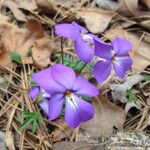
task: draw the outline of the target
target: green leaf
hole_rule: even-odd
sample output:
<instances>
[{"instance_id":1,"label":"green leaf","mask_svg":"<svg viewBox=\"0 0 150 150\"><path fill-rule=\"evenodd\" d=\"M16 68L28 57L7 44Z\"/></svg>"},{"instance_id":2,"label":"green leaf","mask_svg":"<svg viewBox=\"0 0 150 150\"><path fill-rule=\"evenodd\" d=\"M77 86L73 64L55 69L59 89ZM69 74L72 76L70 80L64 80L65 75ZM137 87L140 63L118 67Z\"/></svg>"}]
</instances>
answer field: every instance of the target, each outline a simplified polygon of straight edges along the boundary
<instances>
[{"instance_id":1,"label":"green leaf","mask_svg":"<svg viewBox=\"0 0 150 150\"><path fill-rule=\"evenodd\" d=\"M132 101L136 101L137 99L137 95L130 90L128 90L126 95L129 101L131 102Z\"/></svg>"},{"instance_id":2,"label":"green leaf","mask_svg":"<svg viewBox=\"0 0 150 150\"><path fill-rule=\"evenodd\" d=\"M145 74L144 79L146 82L149 81L150 81L150 75L146 75Z\"/></svg>"},{"instance_id":3,"label":"green leaf","mask_svg":"<svg viewBox=\"0 0 150 150\"><path fill-rule=\"evenodd\" d=\"M26 55L27 57L31 57L32 55L32 50L33 49L30 48L26 49Z\"/></svg>"},{"instance_id":4,"label":"green leaf","mask_svg":"<svg viewBox=\"0 0 150 150\"><path fill-rule=\"evenodd\" d=\"M18 118L18 120L22 119L26 119L25 120L19 127L19 129L24 129L27 128L31 123L31 129L33 133L35 133L38 127L38 123L42 122L43 121L40 113L38 112L30 112L24 111L22 115Z\"/></svg>"},{"instance_id":5,"label":"green leaf","mask_svg":"<svg viewBox=\"0 0 150 150\"><path fill-rule=\"evenodd\" d=\"M14 51L10 51L10 56L12 61L19 63L22 63L22 60L20 54Z\"/></svg>"},{"instance_id":6,"label":"green leaf","mask_svg":"<svg viewBox=\"0 0 150 150\"><path fill-rule=\"evenodd\" d=\"M64 65L68 66L72 68L76 71L80 71L83 66L84 66L85 62L83 62L79 60L72 58L72 56L64 55ZM92 71L94 64L90 63L89 63L84 67L84 71L88 72ZM61 63L62 62L61 58L62 60L61 53L55 53L53 57L59 62L57 63Z\"/></svg>"}]
</instances>

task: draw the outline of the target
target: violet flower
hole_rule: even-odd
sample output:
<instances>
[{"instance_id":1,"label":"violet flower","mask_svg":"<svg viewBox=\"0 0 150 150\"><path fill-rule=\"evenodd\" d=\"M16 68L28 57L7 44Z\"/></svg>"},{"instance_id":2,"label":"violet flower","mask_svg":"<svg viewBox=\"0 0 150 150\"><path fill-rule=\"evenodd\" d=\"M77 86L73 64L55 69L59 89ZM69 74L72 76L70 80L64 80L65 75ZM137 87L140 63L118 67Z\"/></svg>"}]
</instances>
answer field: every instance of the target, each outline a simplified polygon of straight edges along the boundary
<instances>
[{"instance_id":1,"label":"violet flower","mask_svg":"<svg viewBox=\"0 0 150 150\"><path fill-rule=\"evenodd\" d=\"M47 115L48 115L50 120L53 120L57 118L61 113L62 108L64 103L65 103L65 119L67 123L70 127L75 128L81 123L86 121L92 119L94 115L94 109L92 105L88 102L84 101L80 96L81 95L90 97L95 96L99 94L98 90L90 83L80 76L76 77L74 70L69 67L59 64L57 64L52 67L43 70L33 75L33 79L40 87L46 91L51 95L49 100L48 101L48 111ZM30 95L32 95L32 92L30 92ZM44 107L41 109L45 109Z\"/></svg>"},{"instance_id":2,"label":"violet flower","mask_svg":"<svg viewBox=\"0 0 150 150\"><path fill-rule=\"evenodd\" d=\"M50 98L50 94L45 91L46 90L41 89L38 87L33 86L33 88L32 86L29 92L29 94L32 99L33 100L39 96L41 96L41 99L39 103L38 101L38 104L42 109L44 112L44 113L48 114L48 101Z\"/></svg>"},{"instance_id":3,"label":"violet flower","mask_svg":"<svg viewBox=\"0 0 150 150\"><path fill-rule=\"evenodd\" d=\"M104 42L95 40L94 39L95 43L95 51L96 55L100 57L101 59L95 65L93 71L94 75L98 82L101 82L107 79L110 73L111 73L112 67L112 65L114 69L117 76L121 78L124 78L126 71L130 69L132 65L132 59L128 56L126 55L132 47L130 42L128 40L119 38L117 38L113 40L112 44L108 44Z\"/></svg>"},{"instance_id":4,"label":"violet flower","mask_svg":"<svg viewBox=\"0 0 150 150\"><path fill-rule=\"evenodd\" d=\"M59 24L55 26L55 33L60 36L68 38L75 41L74 46L75 51L80 60L84 61L85 62L90 62L92 60L95 53L94 47L93 44L94 43L93 38L98 39L98 37L93 34L88 33L88 31L86 29L74 22L70 23L72 24L67 23L63 24Z\"/></svg>"}]
</instances>

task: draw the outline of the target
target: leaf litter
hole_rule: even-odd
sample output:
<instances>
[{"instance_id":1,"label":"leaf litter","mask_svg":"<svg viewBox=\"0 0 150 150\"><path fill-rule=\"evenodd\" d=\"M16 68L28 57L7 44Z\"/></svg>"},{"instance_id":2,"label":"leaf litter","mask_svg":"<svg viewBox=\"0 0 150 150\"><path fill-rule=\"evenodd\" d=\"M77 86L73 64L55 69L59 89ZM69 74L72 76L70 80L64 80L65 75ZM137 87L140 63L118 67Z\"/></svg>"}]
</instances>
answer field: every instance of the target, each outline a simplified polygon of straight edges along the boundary
<instances>
[{"instance_id":1,"label":"leaf litter","mask_svg":"<svg viewBox=\"0 0 150 150\"><path fill-rule=\"evenodd\" d=\"M0 27L0 62L1 70L0 81L2 81L0 88L0 129L8 136L6 146L11 148L26 149L52 149L50 148L66 150L69 149L94 149L97 143L100 149L116 148L118 144L124 148L131 148L133 142L135 147L138 145L137 141L149 139L146 135L149 131L149 93L149 79L145 80L144 76L149 76L150 72L149 45L150 34L149 33L149 3L145 0L131 2L126 0L119 0L119 3L115 2L114 7L110 7L111 0L107 1L107 6L101 1L94 1L99 5L95 8L89 0L81 1L77 0L73 1L46 1L35 0L29 1L20 1L16 0L12 1L6 0L1 4ZM119 37L129 39L134 47L129 55L133 58L134 64L132 68L123 80L111 77L106 83L102 85L101 93L106 96L94 97L92 101L95 107L95 115L93 119L74 130L66 126L65 122L60 118L51 123L45 116L41 110L40 112L44 119L42 124L38 123L36 125L30 124L22 130L18 130L19 126L23 124L26 119L18 121L19 117L26 108L31 114L34 112L39 112L39 108L37 104L31 101L27 94L31 83L30 76L36 71L60 61L53 56L60 52L60 40L55 37L53 28L54 24L75 21L85 26L90 31L97 34L101 39L112 41L115 37ZM73 47L72 42L64 41L65 55L64 53L65 62L68 66L72 66L77 71L82 67L83 63L78 61L73 51ZM94 64L91 64L83 70L83 75L89 80L93 81L90 67ZM127 137L129 146L125 147L123 143L125 140L119 137ZM139 135L134 131L140 131ZM128 131L132 132L130 137ZM85 72L89 72L88 77ZM150 146L148 143L144 146ZM107 7L107 11L103 9ZM32 126L34 131L32 134Z\"/></svg>"}]
</instances>

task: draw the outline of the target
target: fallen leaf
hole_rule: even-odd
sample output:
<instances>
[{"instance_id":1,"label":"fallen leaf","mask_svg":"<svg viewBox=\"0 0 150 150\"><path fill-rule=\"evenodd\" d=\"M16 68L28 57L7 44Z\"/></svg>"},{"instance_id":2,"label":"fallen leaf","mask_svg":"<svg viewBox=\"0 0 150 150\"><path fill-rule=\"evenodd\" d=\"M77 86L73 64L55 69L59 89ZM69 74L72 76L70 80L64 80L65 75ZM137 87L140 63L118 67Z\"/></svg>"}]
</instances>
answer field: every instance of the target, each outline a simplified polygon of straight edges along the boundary
<instances>
[{"instance_id":1,"label":"fallen leaf","mask_svg":"<svg viewBox=\"0 0 150 150\"><path fill-rule=\"evenodd\" d=\"M35 0L38 7L43 13L48 14L55 14L56 10L55 9L55 5L50 2L52 1L42 0Z\"/></svg>"},{"instance_id":2,"label":"fallen leaf","mask_svg":"<svg viewBox=\"0 0 150 150\"><path fill-rule=\"evenodd\" d=\"M53 129L52 136L52 142L57 142L62 140L65 139L69 138L72 134L74 130L68 126L63 118L58 118L54 123L59 127L57 128L54 130Z\"/></svg>"},{"instance_id":3,"label":"fallen leaf","mask_svg":"<svg viewBox=\"0 0 150 150\"><path fill-rule=\"evenodd\" d=\"M19 8L17 4L18 3L13 2L15 1L9 0L3 0L1 3L1 7L0 5L1 9L4 7L6 7L10 9L14 15L17 20L22 21L26 21L25 16L21 10Z\"/></svg>"},{"instance_id":4,"label":"fallen leaf","mask_svg":"<svg viewBox=\"0 0 150 150\"><path fill-rule=\"evenodd\" d=\"M112 103L103 96L101 94L99 97L94 100L95 114L94 118L92 120L85 123L81 125L81 129L83 129L84 133L89 135L90 137L94 138L104 136L110 136L112 134L114 125L117 128L122 130L125 119L125 113L123 109L116 105Z\"/></svg>"},{"instance_id":5,"label":"fallen leaf","mask_svg":"<svg viewBox=\"0 0 150 150\"><path fill-rule=\"evenodd\" d=\"M93 146L91 144L84 142L58 142L53 145L53 150L61 150L59 149L64 150L93 150Z\"/></svg>"},{"instance_id":6,"label":"fallen leaf","mask_svg":"<svg viewBox=\"0 0 150 150\"><path fill-rule=\"evenodd\" d=\"M12 132L11 131L7 131L5 134L5 140L6 146L7 146L9 150L15 150L14 141L14 137Z\"/></svg>"},{"instance_id":7,"label":"fallen leaf","mask_svg":"<svg viewBox=\"0 0 150 150\"><path fill-rule=\"evenodd\" d=\"M6 150L6 147L4 141L5 135L1 130L0 133L0 150Z\"/></svg>"},{"instance_id":8,"label":"fallen leaf","mask_svg":"<svg viewBox=\"0 0 150 150\"><path fill-rule=\"evenodd\" d=\"M138 109L141 109L142 106L140 102L138 100L136 101L127 102L125 106L125 113L127 114L130 109L134 107Z\"/></svg>"},{"instance_id":9,"label":"fallen leaf","mask_svg":"<svg viewBox=\"0 0 150 150\"><path fill-rule=\"evenodd\" d=\"M144 16L148 16L146 17L150 16L150 12L146 11L142 11L139 9L139 5L138 1L140 0L119 0L119 5L118 12L122 14L122 15L129 16L137 16L139 17Z\"/></svg>"},{"instance_id":10,"label":"fallen leaf","mask_svg":"<svg viewBox=\"0 0 150 150\"><path fill-rule=\"evenodd\" d=\"M20 0L22 1L18 0L14 0L17 4L19 8L21 8L32 11L36 10L38 8L36 4L35 0Z\"/></svg>"},{"instance_id":11,"label":"fallen leaf","mask_svg":"<svg viewBox=\"0 0 150 150\"><path fill-rule=\"evenodd\" d=\"M119 5L117 1L109 0L104 0L106 1L102 0L95 0L92 2L92 6L96 6L97 5L101 8L103 8L109 10L114 10L114 11L118 9L118 5Z\"/></svg>"},{"instance_id":12,"label":"fallen leaf","mask_svg":"<svg viewBox=\"0 0 150 150\"><path fill-rule=\"evenodd\" d=\"M150 18L149 20L145 20L139 23L141 26L149 30L150 30Z\"/></svg>"},{"instance_id":13,"label":"fallen leaf","mask_svg":"<svg viewBox=\"0 0 150 150\"><path fill-rule=\"evenodd\" d=\"M126 103L128 100L126 97L127 90L129 90L135 85L139 82L143 80L144 80L144 76L143 76L139 74L133 74L132 76L128 76L125 81L126 82L124 82L121 84L110 84L109 86L112 91L111 93L112 93L113 100L116 101L118 100L122 102L122 103Z\"/></svg>"},{"instance_id":14,"label":"fallen leaf","mask_svg":"<svg viewBox=\"0 0 150 150\"><path fill-rule=\"evenodd\" d=\"M45 36L45 34L40 22L36 19L28 19L27 22L27 27L25 28L20 28L14 25L7 22L6 20L2 19L1 18L0 25L0 33L1 39L0 52L0 57L2 58L0 61L0 65L3 66L8 66L11 62L9 54L9 51L15 51L20 54L21 57L23 62L28 64L33 63L33 60L36 60L36 63L38 66L45 67L50 63L50 55L53 50L54 46L49 47L51 46L48 45L54 45L52 41L52 40ZM30 57L27 56L27 53L28 49L33 49L32 52L33 54L33 59ZM38 52L39 53L39 54L38 54L34 54ZM44 64L43 62L40 62L44 60ZM41 56L39 58L39 55L40 54ZM43 41L43 42L40 41L44 40ZM45 46L44 44L45 42Z\"/></svg>"},{"instance_id":15,"label":"fallen leaf","mask_svg":"<svg viewBox=\"0 0 150 150\"><path fill-rule=\"evenodd\" d=\"M91 31L93 33L100 33L105 31L113 17L116 15L114 12L112 12L100 9L94 8L87 8L85 9L81 9L81 10L76 12L76 17L79 18L83 19L83 21L84 21L86 25L90 32Z\"/></svg>"},{"instance_id":16,"label":"fallen leaf","mask_svg":"<svg viewBox=\"0 0 150 150\"><path fill-rule=\"evenodd\" d=\"M44 67L49 65L50 63L50 58L51 54L55 48L54 43L54 41L47 38L43 38L38 40L33 44L32 51L34 60L36 64L39 68L44 68Z\"/></svg>"},{"instance_id":17,"label":"fallen leaf","mask_svg":"<svg viewBox=\"0 0 150 150\"><path fill-rule=\"evenodd\" d=\"M140 2L143 6L144 4L144 7L147 7L145 8L150 9L150 0L139 0L139 4Z\"/></svg>"},{"instance_id":18,"label":"fallen leaf","mask_svg":"<svg viewBox=\"0 0 150 150\"><path fill-rule=\"evenodd\" d=\"M132 44L132 49L130 53L130 57L131 56L133 60L133 65L132 67L136 73L136 71L141 71L145 69L149 64L150 66L150 56L149 58L150 54L149 43L146 42L140 38L136 35L132 33L128 32L121 27L122 26L118 26L114 28L107 31L105 34L106 37L111 40L115 39L116 37L125 38L129 40Z\"/></svg>"}]
</instances>

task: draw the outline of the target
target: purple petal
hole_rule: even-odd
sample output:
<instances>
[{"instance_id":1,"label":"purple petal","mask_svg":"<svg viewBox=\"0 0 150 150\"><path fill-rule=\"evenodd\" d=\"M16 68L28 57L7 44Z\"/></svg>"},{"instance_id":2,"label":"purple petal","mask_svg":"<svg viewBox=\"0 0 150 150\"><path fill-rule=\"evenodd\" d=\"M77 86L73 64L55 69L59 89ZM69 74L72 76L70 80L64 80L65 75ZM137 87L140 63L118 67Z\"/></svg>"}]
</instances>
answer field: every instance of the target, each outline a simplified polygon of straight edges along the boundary
<instances>
[{"instance_id":1,"label":"purple petal","mask_svg":"<svg viewBox=\"0 0 150 150\"><path fill-rule=\"evenodd\" d=\"M39 87L31 87L30 91L29 89L29 94L32 99L34 99L39 95L41 94Z\"/></svg>"},{"instance_id":2,"label":"purple petal","mask_svg":"<svg viewBox=\"0 0 150 150\"><path fill-rule=\"evenodd\" d=\"M32 77L35 82L43 89L50 92L51 93L61 92L63 93L66 89L62 86L58 84L52 79L51 74L51 68L46 68L48 69L43 69L43 70L37 73L33 74L33 75Z\"/></svg>"},{"instance_id":3,"label":"purple petal","mask_svg":"<svg viewBox=\"0 0 150 150\"><path fill-rule=\"evenodd\" d=\"M113 49L112 45L111 45L99 40L98 42L98 40L94 40L95 46L95 51L96 55L102 58L107 59L111 59L113 56L113 52L112 54Z\"/></svg>"},{"instance_id":4,"label":"purple petal","mask_svg":"<svg viewBox=\"0 0 150 150\"><path fill-rule=\"evenodd\" d=\"M72 94L72 100L70 100L67 96L66 100L65 117L65 119L67 123L70 127L75 128L81 123L89 120L93 118L94 114L94 110L93 106L89 103L76 96Z\"/></svg>"},{"instance_id":5,"label":"purple petal","mask_svg":"<svg viewBox=\"0 0 150 150\"><path fill-rule=\"evenodd\" d=\"M125 75L127 70L129 70L131 68L132 64L133 63L131 58L127 56L122 56L124 57L117 57L115 62L114 60L113 63L114 69L115 71L117 76L121 77L119 78L124 78Z\"/></svg>"},{"instance_id":6,"label":"purple petal","mask_svg":"<svg viewBox=\"0 0 150 150\"><path fill-rule=\"evenodd\" d=\"M124 55L128 53L129 50L131 50L132 46L130 42L128 40L124 39L117 38L113 40L112 44L114 48L116 54L120 55Z\"/></svg>"},{"instance_id":7,"label":"purple petal","mask_svg":"<svg viewBox=\"0 0 150 150\"><path fill-rule=\"evenodd\" d=\"M55 119L60 115L62 108L64 100L63 94L56 94L52 95L49 101L49 108L48 115L50 120L54 120Z\"/></svg>"},{"instance_id":8,"label":"purple petal","mask_svg":"<svg viewBox=\"0 0 150 150\"><path fill-rule=\"evenodd\" d=\"M60 36L61 36L74 40L76 40L77 37L80 36L80 30L75 26L71 24L59 24L55 26L55 33Z\"/></svg>"},{"instance_id":9,"label":"purple petal","mask_svg":"<svg viewBox=\"0 0 150 150\"><path fill-rule=\"evenodd\" d=\"M89 62L93 59L94 55L94 53L95 53L93 48L86 43L80 36L75 42L75 46L74 44L76 54L78 55L79 59L85 62Z\"/></svg>"},{"instance_id":10,"label":"purple petal","mask_svg":"<svg viewBox=\"0 0 150 150\"><path fill-rule=\"evenodd\" d=\"M79 32L85 34L88 32L86 29L75 22L72 22L72 25L77 29L78 29Z\"/></svg>"},{"instance_id":11,"label":"purple petal","mask_svg":"<svg viewBox=\"0 0 150 150\"><path fill-rule=\"evenodd\" d=\"M52 69L52 76L55 81L60 85L61 85L67 89L72 89L73 87L76 76L76 75L73 69L64 65L60 64L57 64L53 66Z\"/></svg>"},{"instance_id":12,"label":"purple petal","mask_svg":"<svg viewBox=\"0 0 150 150\"><path fill-rule=\"evenodd\" d=\"M86 96L90 97L95 96L99 94L99 92L96 87L94 87L91 83L86 80L81 76L78 76L75 81L74 87L73 90L77 92L74 93L79 94L85 96Z\"/></svg>"},{"instance_id":13,"label":"purple petal","mask_svg":"<svg viewBox=\"0 0 150 150\"><path fill-rule=\"evenodd\" d=\"M44 113L48 115L49 109L48 105L49 107L49 102L48 101L50 100L44 99L42 100L37 104L42 108L43 112L44 110Z\"/></svg>"},{"instance_id":14,"label":"purple petal","mask_svg":"<svg viewBox=\"0 0 150 150\"><path fill-rule=\"evenodd\" d=\"M95 77L98 82L101 82L107 79L111 71L111 65L112 61L111 60L101 61L101 60L97 62L94 67L93 72L93 73Z\"/></svg>"}]
</instances>

